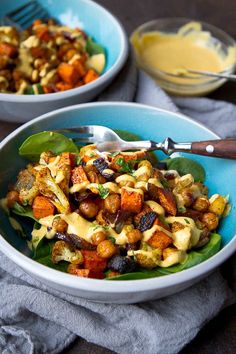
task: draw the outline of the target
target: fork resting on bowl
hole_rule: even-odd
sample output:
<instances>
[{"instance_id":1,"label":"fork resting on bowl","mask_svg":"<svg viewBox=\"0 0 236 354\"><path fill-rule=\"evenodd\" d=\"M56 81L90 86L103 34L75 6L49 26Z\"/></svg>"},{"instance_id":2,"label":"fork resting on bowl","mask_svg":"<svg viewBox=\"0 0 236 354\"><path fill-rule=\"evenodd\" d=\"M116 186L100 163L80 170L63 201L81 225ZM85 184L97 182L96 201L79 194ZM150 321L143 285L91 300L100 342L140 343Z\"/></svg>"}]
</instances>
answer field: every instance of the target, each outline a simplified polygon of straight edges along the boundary
<instances>
[{"instance_id":1,"label":"fork resting on bowl","mask_svg":"<svg viewBox=\"0 0 236 354\"><path fill-rule=\"evenodd\" d=\"M122 139L112 130L104 126L92 125L83 126L72 128L55 130L57 132L67 134L72 134L75 142L83 144L85 143L96 144L97 148L100 152L107 151L112 152L116 151L137 150L145 149L146 151L162 150L165 154L170 155L175 152L182 152L201 155L231 159L236 159L236 138L222 139L205 141L177 143L168 137L162 142L156 142L151 140L141 141L126 141Z\"/></svg>"}]
</instances>

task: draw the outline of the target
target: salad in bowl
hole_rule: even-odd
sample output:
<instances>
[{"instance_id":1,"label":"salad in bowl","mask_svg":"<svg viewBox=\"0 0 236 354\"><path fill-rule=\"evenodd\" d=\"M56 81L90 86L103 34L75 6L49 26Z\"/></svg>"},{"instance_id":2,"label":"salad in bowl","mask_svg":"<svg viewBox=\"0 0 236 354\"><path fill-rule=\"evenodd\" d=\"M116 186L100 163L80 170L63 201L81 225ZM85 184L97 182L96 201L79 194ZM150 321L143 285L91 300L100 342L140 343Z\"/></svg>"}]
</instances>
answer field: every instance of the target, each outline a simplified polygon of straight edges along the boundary
<instances>
[{"instance_id":1,"label":"salad in bowl","mask_svg":"<svg viewBox=\"0 0 236 354\"><path fill-rule=\"evenodd\" d=\"M19 237L25 237L33 259L52 268L80 277L113 280L133 280L157 277L182 271L206 260L219 251L221 246L221 236L216 232L221 219L229 213L230 207L227 196L217 194L209 195L207 187L204 183L205 171L198 162L184 157L179 157L158 161L155 155L144 150L131 152L99 152L95 144L79 147L69 138L56 132L47 131L29 136L19 148L19 155L26 158L30 161L18 174L14 183L1 201L2 206L8 214L12 227L19 232ZM137 136L123 131L116 131L123 139L137 140ZM32 221L30 233L26 233L22 221L24 217Z\"/></svg>"}]
</instances>

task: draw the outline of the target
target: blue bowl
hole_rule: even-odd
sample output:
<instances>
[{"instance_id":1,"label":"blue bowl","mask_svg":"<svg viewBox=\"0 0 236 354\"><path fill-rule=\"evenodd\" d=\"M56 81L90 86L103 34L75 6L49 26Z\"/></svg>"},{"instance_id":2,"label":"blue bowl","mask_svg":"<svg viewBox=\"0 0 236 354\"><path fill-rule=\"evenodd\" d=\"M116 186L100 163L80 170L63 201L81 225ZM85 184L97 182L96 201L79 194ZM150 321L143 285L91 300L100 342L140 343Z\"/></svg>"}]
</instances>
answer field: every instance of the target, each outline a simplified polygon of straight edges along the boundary
<instances>
[{"instance_id":1,"label":"blue bowl","mask_svg":"<svg viewBox=\"0 0 236 354\"><path fill-rule=\"evenodd\" d=\"M37 0L47 11L50 17L56 19L59 23L73 27L80 27L98 43L104 47L106 56L106 66L101 76L96 80L90 83L74 89L62 92L40 95L26 95L0 94L1 114L2 119L19 122L25 122L44 113L63 107L71 105L90 101L96 96L108 85L123 66L127 57L128 51L127 37L120 23L113 15L100 5L90 0L72 0L68 1L62 0ZM25 0L0 0L0 18L11 11L28 2Z\"/></svg>"},{"instance_id":2,"label":"blue bowl","mask_svg":"<svg viewBox=\"0 0 236 354\"><path fill-rule=\"evenodd\" d=\"M236 249L235 225L236 187L232 180L232 176L236 175L236 161L191 155L191 158L201 163L206 171L206 184L209 188L210 194L219 193L223 195L229 194L232 206L231 213L221 223L219 232L222 236L222 248L217 254L206 261L194 267L184 271L159 278L129 281L128 282L99 280L80 278L48 268L30 259L26 242L19 237L10 226L6 215L0 210L0 249L27 272L52 286L65 292L98 301L115 302L134 302L147 300L168 295L185 288L206 275L231 255ZM139 135L144 139L149 139L161 142L167 135L180 142L214 139L218 138L214 133L198 123L182 115L142 105L131 103L122 103L112 102L110 103L93 103L64 108L39 117L19 128L7 137L0 145L0 189L2 198L6 193L8 184L14 182L18 172L27 162L22 158L18 156L18 148L25 138L32 134L42 131L91 124L103 125L112 128L127 130ZM165 158L163 153L157 152L159 158Z\"/></svg>"}]
</instances>

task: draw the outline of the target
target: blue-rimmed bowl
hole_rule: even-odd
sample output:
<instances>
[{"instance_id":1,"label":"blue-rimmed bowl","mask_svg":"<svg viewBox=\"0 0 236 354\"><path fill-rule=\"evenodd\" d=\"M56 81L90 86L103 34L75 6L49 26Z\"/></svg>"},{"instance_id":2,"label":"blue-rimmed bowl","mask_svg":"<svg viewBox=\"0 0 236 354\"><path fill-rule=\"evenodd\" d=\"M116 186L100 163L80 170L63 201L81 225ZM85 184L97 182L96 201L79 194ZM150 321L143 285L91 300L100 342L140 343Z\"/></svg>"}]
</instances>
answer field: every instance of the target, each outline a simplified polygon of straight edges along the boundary
<instances>
[{"instance_id":1,"label":"blue-rimmed bowl","mask_svg":"<svg viewBox=\"0 0 236 354\"><path fill-rule=\"evenodd\" d=\"M231 214L222 221L219 230L223 240L221 250L215 255L203 263L178 273L150 279L125 281L113 281L82 278L51 269L30 259L26 242L17 235L11 227L7 217L1 209L0 212L0 250L14 262L31 275L52 287L64 292L97 301L120 303L130 303L154 299L169 295L188 287L207 275L228 258L236 249L236 227L235 222L236 188L233 178L236 173L236 162L232 160L219 159L192 155L191 158L201 163L206 171L206 183L209 188L210 194L219 193L223 195L229 194L232 207ZM118 103L90 103L69 107L52 112L35 119L19 128L7 137L0 145L0 193L2 198L6 193L8 184L14 181L19 171L27 162L18 156L18 148L25 138L32 134L42 131L89 124L97 124L106 126L111 128L124 129L137 134L146 139L161 141L168 136L179 142L215 139L219 138L213 132L183 115L132 103ZM163 153L158 153L158 157L164 157Z\"/></svg>"},{"instance_id":2,"label":"blue-rimmed bowl","mask_svg":"<svg viewBox=\"0 0 236 354\"><path fill-rule=\"evenodd\" d=\"M1 109L0 118L8 121L25 122L37 116L56 109L67 106L90 101L107 87L123 66L127 57L128 52L128 48L126 35L119 21L107 10L98 4L90 0L72 0L68 1L62 0L37 0L47 11L49 16L68 26L81 28L98 43L102 45L105 49L106 57L106 65L103 73L98 79L90 83L77 88L62 92L39 95L24 95L6 94L0 93L0 105ZM27 2L26 0L0 0L0 18L7 13Z\"/></svg>"}]
</instances>

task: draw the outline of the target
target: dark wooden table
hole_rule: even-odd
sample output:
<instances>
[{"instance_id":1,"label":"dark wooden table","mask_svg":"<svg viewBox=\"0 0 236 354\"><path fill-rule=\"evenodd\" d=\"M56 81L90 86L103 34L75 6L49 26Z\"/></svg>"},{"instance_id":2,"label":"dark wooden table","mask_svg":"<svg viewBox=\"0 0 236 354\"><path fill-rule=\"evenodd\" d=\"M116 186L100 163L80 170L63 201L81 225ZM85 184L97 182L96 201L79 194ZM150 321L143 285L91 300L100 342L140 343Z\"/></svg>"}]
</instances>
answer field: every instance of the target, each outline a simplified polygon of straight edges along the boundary
<instances>
[{"instance_id":1,"label":"dark wooden table","mask_svg":"<svg viewBox=\"0 0 236 354\"><path fill-rule=\"evenodd\" d=\"M136 27L144 22L157 18L164 17L172 17L176 16L202 20L222 28L236 39L236 27L235 23L236 11L236 0L141 0L97 0L120 19L128 34ZM198 335L180 354L236 354L236 306L231 306L223 311L214 319L202 329ZM95 345L78 338L68 349L64 351L64 354L108 354L113 352L104 348ZM228 83L209 96L209 97L236 103L236 83ZM0 121L0 140L18 126L18 124L12 124Z\"/></svg>"}]
</instances>

